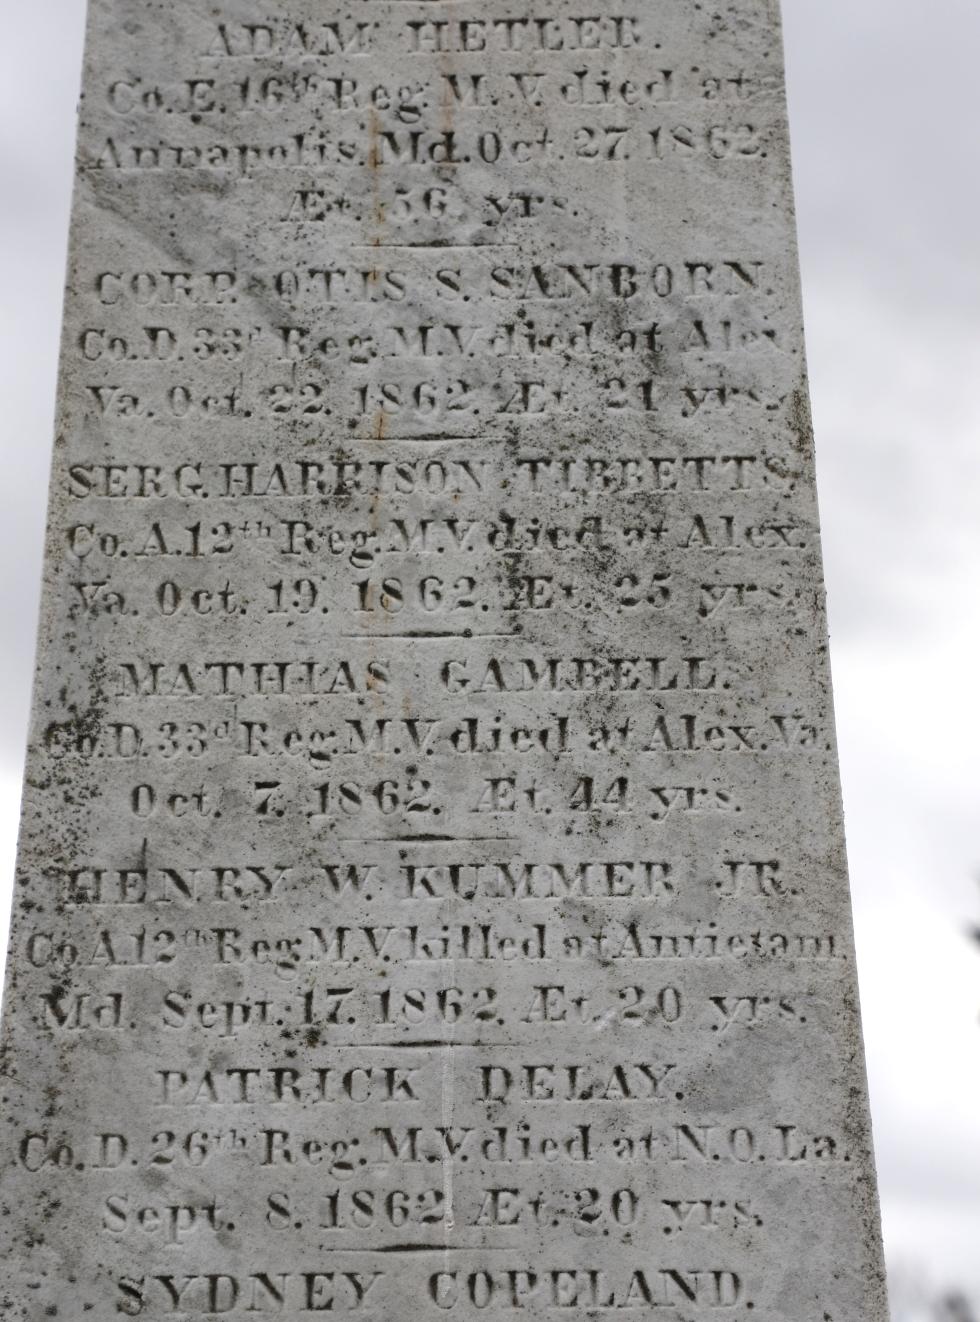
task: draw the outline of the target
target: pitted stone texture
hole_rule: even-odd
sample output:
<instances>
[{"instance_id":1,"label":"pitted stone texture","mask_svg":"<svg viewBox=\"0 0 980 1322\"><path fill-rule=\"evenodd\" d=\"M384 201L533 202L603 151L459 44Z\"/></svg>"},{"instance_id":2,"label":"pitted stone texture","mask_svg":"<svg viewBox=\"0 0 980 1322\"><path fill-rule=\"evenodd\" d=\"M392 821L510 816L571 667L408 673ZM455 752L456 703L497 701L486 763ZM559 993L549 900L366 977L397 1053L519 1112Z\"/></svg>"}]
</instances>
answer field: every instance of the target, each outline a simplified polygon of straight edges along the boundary
<instances>
[{"instance_id":1,"label":"pitted stone texture","mask_svg":"<svg viewBox=\"0 0 980 1322\"><path fill-rule=\"evenodd\" d=\"M2 1293L4 1322L194 1319L609 1316L639 1310L667 1319L881 1322L885 1314L831 699L776 3L519 4L506 0L215 1L93 0L86 60L38 671L4 1015Z\"/></svg>"}]
</instances>

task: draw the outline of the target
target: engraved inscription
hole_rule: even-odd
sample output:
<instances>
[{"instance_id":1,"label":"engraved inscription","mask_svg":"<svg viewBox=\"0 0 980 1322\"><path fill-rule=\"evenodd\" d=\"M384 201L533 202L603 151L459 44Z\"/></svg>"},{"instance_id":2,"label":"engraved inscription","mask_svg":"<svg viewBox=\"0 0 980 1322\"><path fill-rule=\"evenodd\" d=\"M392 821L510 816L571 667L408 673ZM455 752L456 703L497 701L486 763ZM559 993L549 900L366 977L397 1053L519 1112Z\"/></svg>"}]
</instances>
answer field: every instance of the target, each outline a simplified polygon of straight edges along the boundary
<instances>
[{"instance_id":1,"label":"engraved inscription","mask_svg":"<svg viewBox=\"0 0 980 1322\"><path fill-rule=\"evenodd\" d=\"M217 0L210 5L91 0L39 661L5 1003L0 1311L10 1322L215 1319L593 1317L640 1312L670 1322L880 1322L885 1317L843 847L776 0L738 0L717 12L687 3L472 0Z\"/></svg>"}]
</instances>

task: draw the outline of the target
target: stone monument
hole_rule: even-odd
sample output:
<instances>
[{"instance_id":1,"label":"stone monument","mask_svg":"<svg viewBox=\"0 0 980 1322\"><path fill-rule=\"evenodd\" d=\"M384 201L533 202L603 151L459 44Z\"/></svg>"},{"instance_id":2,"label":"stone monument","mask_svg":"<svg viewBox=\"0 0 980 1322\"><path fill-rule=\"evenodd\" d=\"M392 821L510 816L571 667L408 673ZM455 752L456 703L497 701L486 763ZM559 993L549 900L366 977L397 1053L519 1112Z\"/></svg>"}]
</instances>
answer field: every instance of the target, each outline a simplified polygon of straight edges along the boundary
<instances>
[{"instance_id":1,"label":"stone monument","mask_svg":"<svg viewBox=\"0 0 980 1322\"><path fill-rule=\"evenodd\" d=\"M4 1009L0 1312L5 1322L359 1317L376 1320L649 1316L669 1322L883 1322L885 1306L832 711L777 3L466 0L90 0L34 708Z\"/></svg>"}]
</instances>

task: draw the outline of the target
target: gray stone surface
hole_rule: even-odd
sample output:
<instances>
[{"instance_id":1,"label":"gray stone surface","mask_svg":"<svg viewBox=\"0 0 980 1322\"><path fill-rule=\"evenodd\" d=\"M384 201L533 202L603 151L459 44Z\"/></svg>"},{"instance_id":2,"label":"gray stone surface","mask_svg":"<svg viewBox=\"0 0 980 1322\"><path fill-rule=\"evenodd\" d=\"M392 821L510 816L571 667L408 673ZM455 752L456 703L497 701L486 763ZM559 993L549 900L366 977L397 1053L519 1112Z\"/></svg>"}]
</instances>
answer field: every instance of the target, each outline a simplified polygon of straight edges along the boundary
<instances>
[{"instance_id":1,"label":"gray stone surface","mask_svg":"<svg viewBox=\"0 0 980 1322\"><path fill-rule=\"evenodd\" d=\"M520 5L511 0L92 1L84 86L37 681L4 1014L0 1313L5 1321L206 1318L616 1316L780 1322L882 1322L885 1311L832 711L776 0Z\"/></svg>"}]
</instances>

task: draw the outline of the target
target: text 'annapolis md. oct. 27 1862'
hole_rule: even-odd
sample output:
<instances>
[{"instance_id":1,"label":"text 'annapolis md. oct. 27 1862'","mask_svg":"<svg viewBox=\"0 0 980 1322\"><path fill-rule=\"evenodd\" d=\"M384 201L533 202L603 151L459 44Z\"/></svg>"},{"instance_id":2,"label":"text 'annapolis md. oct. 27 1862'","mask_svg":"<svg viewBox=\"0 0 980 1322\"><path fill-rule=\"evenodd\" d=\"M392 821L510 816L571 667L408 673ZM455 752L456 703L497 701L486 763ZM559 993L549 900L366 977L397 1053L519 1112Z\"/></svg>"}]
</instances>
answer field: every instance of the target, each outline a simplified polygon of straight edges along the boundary
<instances>
[{"instance_id":1,"label":"text 'annapolis md. oct. 27 1862'","mask_svg":"<svg viewBox=\"0 0 980 1322\"><path fill-rule=\"evenodd\" d=\"M91 0L84 77L38 665L4 1011L0 1310L6 1322L300 1318L657 1318L669 1322L881 1322L885 1314L830 688L777 3L601 0L200 0Z\"/></svg>"}]
</instances>

